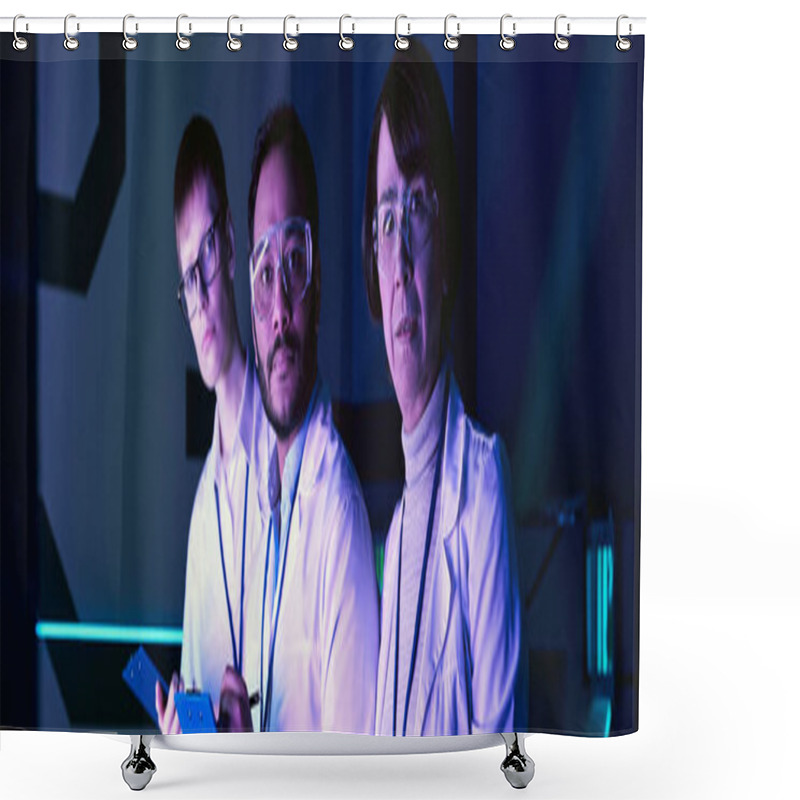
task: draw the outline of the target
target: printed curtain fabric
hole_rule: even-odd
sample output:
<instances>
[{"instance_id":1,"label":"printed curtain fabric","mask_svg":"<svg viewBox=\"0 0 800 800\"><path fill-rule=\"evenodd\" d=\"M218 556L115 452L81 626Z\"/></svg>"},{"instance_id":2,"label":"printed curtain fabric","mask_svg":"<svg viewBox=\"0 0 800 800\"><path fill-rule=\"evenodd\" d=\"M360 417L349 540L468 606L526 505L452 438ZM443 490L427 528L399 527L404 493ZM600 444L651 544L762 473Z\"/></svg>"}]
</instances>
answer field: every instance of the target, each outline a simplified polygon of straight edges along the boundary
<instances>
[{"instance_id":1,"label":"printed curtain fabric","mask_svg":"<svg viewBox=\"0 0 800 800\"><path fill-rule=\"evenodd\" d=\"M307 35L293 53L275 35L251 36L237 53L218 35L195 36L188 51L177 50L174 35L147 35L128 53L117 34L81 34L79 49L68 52L60 36L36 35L25 53L0 40L2 312L2 593L0 726L7 728L182 733L201 731L323 731L403 736L540 731L596 736L630 733L638 728L641 346L641 233L643 36L621 53L613 36L575 36L566 52L553 48L553 36L520 36L511 52L499 48L497 36L462 37L457 51L444 49L441 36L414 36L407 51L397 51L392 37L362 35L344 52L335 36Z\"/></svg>"}]
</instances>

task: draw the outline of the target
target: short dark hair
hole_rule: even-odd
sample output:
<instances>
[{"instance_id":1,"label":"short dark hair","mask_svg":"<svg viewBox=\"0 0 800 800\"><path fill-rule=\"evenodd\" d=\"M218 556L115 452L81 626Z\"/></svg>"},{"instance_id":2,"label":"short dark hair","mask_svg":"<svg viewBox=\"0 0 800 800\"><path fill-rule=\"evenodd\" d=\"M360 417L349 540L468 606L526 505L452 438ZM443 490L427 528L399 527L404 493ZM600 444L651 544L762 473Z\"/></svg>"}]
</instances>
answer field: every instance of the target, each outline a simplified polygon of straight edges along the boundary
<instances>
[{"instance_id":1,"label":"short dark hair","mask_svg":"<svg viewBox=\"0 0 800 800\"><path fill-rule=\"evenodd\" d=\"M203 174L207 175L216 193L220 214L224 219L228 209L228 199L225 176L224 162L219 141L211 122L203 116L194 115L186 127L180 144L175 168L174 183L174 213L177 218L182 209L198 177Z\"/></svg>"},{"instance_id":2,"label":"short dark hair","mask_svg":"<svg viewBox=\"0 0 800 800\"><path fill-rule=\"evenodd\" d=\"M296 110L293 106L284 103L269 112L256 135L251 171L251 180L248 199L249 244L251 252L254 245L254 217L257 191L261 169L269 154L275 147L284 146L289 154L293 167L297 170L303 184L307 215L310 223L314 253L318 252L318 231L319 217L316 175L311 147Z\"/></svg>"},{"instance_id":3,"label":"short dark hair","mask_svg":"<svg viewBox=\"0 0 800 800\"><path fill-rule=\"evenodd\" d=\"M437 69L428 52L418 40L408 49L397 53L389 67L374 114L370 141L362 229L362 263L370 311L376 322L381 319L382 312L373 240L372 224L377 203L377 151L382 120L385 115L397 163L403 176L408 180L419 174L431 180L438 195L440 243L447 288L442 311L442 343L447 340L460 271L461 249L459 191L453 135L446 100Z\"/></svg>"}]
</instances>

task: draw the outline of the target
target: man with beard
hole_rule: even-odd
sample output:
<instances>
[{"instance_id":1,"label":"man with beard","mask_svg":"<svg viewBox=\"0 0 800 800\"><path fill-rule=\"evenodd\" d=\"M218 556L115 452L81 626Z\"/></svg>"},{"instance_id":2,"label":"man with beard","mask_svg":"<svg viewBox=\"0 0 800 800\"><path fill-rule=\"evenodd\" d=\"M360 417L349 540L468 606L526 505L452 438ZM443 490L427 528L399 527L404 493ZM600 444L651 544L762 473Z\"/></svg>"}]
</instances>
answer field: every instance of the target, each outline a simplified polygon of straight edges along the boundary
<instances>
[{"instance_id":1,"label":"man with beard","mask_svg":"<svg viewBox=\"0 0 800 800\"><path fill-rule=\"evenodd\" d=\"M249 198L251 309L258 377L264 408L278 439L267 468L262 470L261 507L267 510L268 547L262 643L261 729L271 731L329 731L373 734L379 630L377 585L369 520L357 475L333 422L329 394L318 375L317 356L320 310L320 265L316 176L310 146L294 108L283 106L269 114L256 137ZM242 683L238 690L239 703L246 703L247 689Z\"/></svg>"}]
</instances>

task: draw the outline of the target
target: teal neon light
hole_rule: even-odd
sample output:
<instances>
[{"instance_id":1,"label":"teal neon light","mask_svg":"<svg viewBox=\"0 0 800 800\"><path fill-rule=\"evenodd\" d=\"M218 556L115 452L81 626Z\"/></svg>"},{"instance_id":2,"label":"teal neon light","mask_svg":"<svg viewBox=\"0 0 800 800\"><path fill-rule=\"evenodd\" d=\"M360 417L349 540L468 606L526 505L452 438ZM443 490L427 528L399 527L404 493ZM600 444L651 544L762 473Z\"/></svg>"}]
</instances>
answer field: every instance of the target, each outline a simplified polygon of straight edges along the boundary
<instances>
[{"instance_id":1,"label":"teal neon light","mask_svg":"<svg viewBox=\"0 0 800 800\"><path fill-rule=\"evenodd\" d=\"M600 547L597 554L598 564L598 663L598 674L607 675L611 674L610 645L611 647L609 622L612 611L613 577L613 551L610 545Z\"/></svg>"},{"instance_id":2,"label":"teal neon light","mask_svg":"<svg viewBox=\"0 0 800 800\"><path fill-rule=\"evenodd\" d=\"M597 676L608 676L612 674L612 649L613 645L611 628L612 624L613 602L613 546L604 544L591 547L586 551L586 625L588 650L587 655L588 668L591 674Z\"/></svg>"},{"instance_id":3,"label":"teal neon light","mask_svg":"<svg viewBox=\"0 0 800 800\"><path fill-rule=\"evenodd\" d=\"M603 578L602 574L603 552L603 548L598 548L596 552L597 592L597 612L598 616L597 629L597 671L599 675L604 674L603 655L603 641L605 617L605 613L603 593Z\"/></svg>"},{"instance_id":4,"label":"teal neon light","mask_svg":"<svg viewBox=\"0 0 800 800\"><path fill-rule=\"evenodd\" d=\"M611 546L608 546L607 557L608 561L607 566L607 586L608 608L609 617L611 617L613 610L613 551ZM608 659L609 663L608 672L611 672L610 656ZM613 643L609 643L609 649L613 647Z\"/></svg>"},{"instance_id":5,"label":"teal neon light","mask_svg":"<svg viewBox=\"0 0 800 800\"><path fill-rule=\"evenodd\" d=\"M588 653L588 666L591 673L598 676L606 676L612 673L611 652L611 617L613 610L613 549L611 545L599 545L586 552L586 572L587 576L586 609Z\"/></svg>"},{"instance_id":6,"label":"teal neon light","mask_svg":"<svg viewBox=\"0 0 800 800\"><path fill-rule=\"evenodd\" d=\"M588 652L587 656L588 664L588 669L590 674L595 672L595 661L593 643L594 639L593 626L594 621L592 603L593 588L592 573L592 551L587 549L586 558L586 570L587 580L586 603L587 638Z\"/></svg>"},{"instance_id":7,"label":"teal neon light","mask_svg":"<svg viewBox=\"0 0 800 800\"><path fill-rule=\"evenodd\" d=\"M182 628L110 625L106 624L41 621L36 624L36 636L41 641L74 641L112 643L182 645Z\"/></svg>"},{"instance_id":8,"label":"teal neon light","mask_svg":"<svg viewBox=\"0 0 800 800\"><path fill-rule=\"evenodd\" d=\"M610 548L606 546L603 550L603 565L604 587L604 619L603 662L603 671L605 675L609 674L609 621L610 613L609 590L608 578L609 574Z\"/></svg>"}]
</instances>

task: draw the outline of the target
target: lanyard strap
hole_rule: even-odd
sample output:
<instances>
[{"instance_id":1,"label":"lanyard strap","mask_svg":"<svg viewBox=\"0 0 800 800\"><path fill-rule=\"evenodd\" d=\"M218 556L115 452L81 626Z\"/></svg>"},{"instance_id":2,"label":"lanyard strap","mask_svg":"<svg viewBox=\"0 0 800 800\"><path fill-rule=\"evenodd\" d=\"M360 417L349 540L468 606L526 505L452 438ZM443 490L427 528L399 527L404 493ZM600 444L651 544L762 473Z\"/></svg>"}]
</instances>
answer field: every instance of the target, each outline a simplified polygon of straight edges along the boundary
<instances>
[{"instance_id":1,"label":"lanyard strap","mask_svg":"<svg viewBox=\"0 0 800 800\"><path fill-rule=\"evenodd\" d=\"M247 504L249 477L249 463L247 463L244 499L244 513L243 517L241 579L239 635L239 648L237 652L232 610L229 592L223 546L221 524L220 508L218 487L216 481L214 485L218 526L220 553L230 629L234 663L234 667L238 673L242 675L243 641L243 614L245 579L246 536Z\"/></svg>"},{"instance_id":2,"label":"lanyard strap","mask_svg":"<svg viewBox=\"0 0 800 800\"><path fill-rule=\"evenodd\" d=\"M277 605L273 604L275 609L274 618L271 622L271 636L268 666L267 686L262 711L261 730L266 732L271 706L275 644L282 601L282 593L285 574L285 562L288 550L288 542L296 492L290 508L286 529L285 542L283 546L283 559L278 558L280 573L277 600ZM262 602L261 680L263 686L263 638L264 618L267 578L266 568L265 567L264 586L264 595ZM269 541L272 537L273 523L271 514L270 519L270 532L267 549L269 554Z\"/></svg>"},{"instance_id":3,"label":"lanyard strap","mask_svg":"<svg viewBox=\"0 0 800 800\"><path fill-rule=\"evenodd\" d=\"M295 483L288 518L285 537L279 537L282 544L283 560L280 556L280 547L278 554L278 565L280 580L277 589L277 605L273 596L274 619L271 620L271 636L268 666L267 687L262 694L261 719L261 731L266 731L271 707L275 643L282 600L283 583L285 574L285 562L288 552L288 542L293 512L297 491L297 483ZM261 646L260 689L264 687L263 674L263 642L267 578L269 559L269 543L272 538L273 528L273 516L270 508L269 534L267 541L267 554L265 560L264 582L262 602ZM299 454L300 464L302 464L302 456L305 446L309 419L315 404L318 392L319 378L314 385L301 432L302 440ZM300 467L298 467L298 483Z\"/></svg>"},{"instance_id":4,"label":"lanyard strap","mask_svg":"<svg viewBox=\"0 0 800 800\"><path fill-rule=\"evenodd\" d=\"M436 498L440 482L443 457L443 445L449 397L449 372L448 370L438 445L439 454L432 489L428 520L424 555L422 565L411 657L405 700L402 736L406 735L411 690L414 676L417 650L421 624L421 617L428 562L433 525ZM400 593L402 578L402 552L405 498L405 493L402 502L399 543L396 615L395 668L393 722L393 734L397 736L397 717L400 620Z\"/></svg>"},{"instance_id":5,"label":"lanyard strap","mask_svg":"<svg viewBox=\"0 0 800 800\"><path fill-rule=\"evenodd\" d=\"M259 690L260 694L260 719L261 721L260 730L264 732L264 714L265 698L263 674L263 651L264 631L266 592L267 586L270 546L270 542L272 535L272 517L270 511L270 519L266 550L263 588L262 605L261 637L260 676Z\"/></svg>"}]
</instances>

